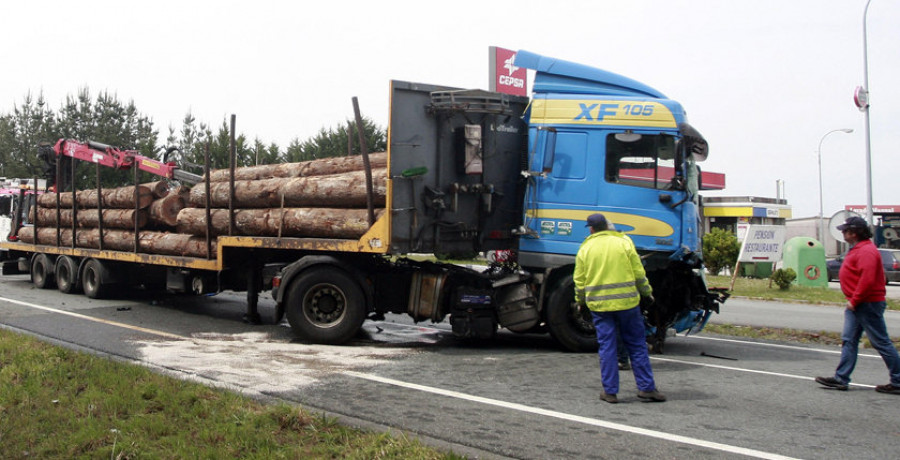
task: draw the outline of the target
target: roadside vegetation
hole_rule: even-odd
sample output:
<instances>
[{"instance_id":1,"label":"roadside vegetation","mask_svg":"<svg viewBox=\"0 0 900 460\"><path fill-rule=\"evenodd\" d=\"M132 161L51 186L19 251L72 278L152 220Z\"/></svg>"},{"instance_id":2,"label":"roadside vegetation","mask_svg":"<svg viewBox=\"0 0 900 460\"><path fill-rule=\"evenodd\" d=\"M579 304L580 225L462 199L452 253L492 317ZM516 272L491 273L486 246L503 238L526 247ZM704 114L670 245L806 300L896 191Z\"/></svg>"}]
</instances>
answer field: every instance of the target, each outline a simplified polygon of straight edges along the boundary
<instances>
[{"instance_id":1,"label":"roadside vegetation","mask_svg":"<svg viewBox=\"0 0 900 460\"><path fill-rule=\"evenodd\" d=\"M828 305L843 306L847 301L839 289L792 285L786 290L780 289L778 285L767 279L761 279L742 277L738 277L731 292L732 296L738 296L771 301L775 300L804 302ZM731 276L707 276L707 280L710 287L731 287ZM887 303L888 310L900 310L900 300L888 298Z\"/></svg>"},{"instance_id":2,"label":"roadside vegetation","mask_svg":"<svg viewBox=\"0 0 900 460\"><path fill-rule=\"evenodd\" d=\"M362 459L412 458L421 459L453 459L461 457L422 445L418 440L395 434L365 432L340 425L333 419L311 414L295 406L284 404L265 404L237 394L158 374L140 366L116 361L47 344L26 336L0 329L0 458L99 458L122 459L145 458L339 458Z\"/></svg>"},{"instance_id":3,"label":"roadside vegetation","mask_svg":"<svg viewBox=\"0 0 900 460\"><path fill-rule=\"evenodd\" d=\"M793 285L787 290L781 288L767 279L759 279L740 277L735 280L732 296L736 296L773 301L801 302L824 305L831 305L842 308L845 304L846 300L839 289L810 287ZM723 324L707 324L704 328L704 332L716 334L760 339L822 344L841 346L840 332L810 331L781 328L742 326ZM731 278L726 276L707 276L708 286L730 288ZM900 300L888 298L886 307L890 310L900 310ZM864 334L861 343L861 347L870 348L870 342ZM900 337L895 336L891 339L896 343L900 343ZM900 331L888 331L896 335Z\"/></svg>"}]
</instances>

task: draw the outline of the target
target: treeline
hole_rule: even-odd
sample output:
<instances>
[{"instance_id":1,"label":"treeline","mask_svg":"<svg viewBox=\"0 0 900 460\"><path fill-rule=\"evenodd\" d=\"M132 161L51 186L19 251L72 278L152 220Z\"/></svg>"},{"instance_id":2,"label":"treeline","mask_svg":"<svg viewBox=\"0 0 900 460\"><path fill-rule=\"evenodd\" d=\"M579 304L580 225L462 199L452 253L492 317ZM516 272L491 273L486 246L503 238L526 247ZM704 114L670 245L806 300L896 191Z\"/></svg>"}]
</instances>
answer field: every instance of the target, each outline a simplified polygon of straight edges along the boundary
<instances>
[{"instance_id":1,"label":"treeline","mask_svg":"<svg viewBox=\"0 0 900 460\"><path fill-rule=\"evenodd\" d=\"M198 120L190 113L186 114L179 129L169 125L164 145L160 143L160 133L150 117L140 112L132 101L125 103L119 100L116 95L105 91L94 97L86 87L73 96L67 96L65 101L58 110L52 109L42 95L27 94L22 102L7 113L0 112L0 176L26 178L43 177L44 164L37 156L37 146L41 143L53 144L61 138L95 141L125 149L137 149L145 156L161 160L166 147L177 146L181 153L169 158L186 170L201 175L206 149L208 145L212 169L228 167L231 138L230 123L226 118L216 129ZM236 166L306 161L317 158L343 156L348 154L348 122L332 128L323 128L313 137L303 141L296 138L283 148L274 143L267 143L255 137L251 141L245 134L236 133ZM386 131L367 118L363 119L368 151L384 151L386 147ZM101 182L105 188L133 183L133 174L101 167ZM80 188L96 186L96 167L80 164L76 170L76 186ZM352 133L354 155L359 153L358 139L354 126ZM152 181L158 178L142 171L140 181Z\"/></svg>"}]
</instances>

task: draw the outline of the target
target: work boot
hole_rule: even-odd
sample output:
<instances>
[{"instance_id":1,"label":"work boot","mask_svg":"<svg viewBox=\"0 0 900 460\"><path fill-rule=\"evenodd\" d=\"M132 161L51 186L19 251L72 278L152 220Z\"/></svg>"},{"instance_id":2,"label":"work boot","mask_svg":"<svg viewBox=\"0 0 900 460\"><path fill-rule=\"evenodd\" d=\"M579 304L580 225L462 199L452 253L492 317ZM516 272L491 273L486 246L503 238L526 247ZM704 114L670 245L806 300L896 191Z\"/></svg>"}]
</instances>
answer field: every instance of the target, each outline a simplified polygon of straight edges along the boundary
<instances>
[{"instance_id":1,"label":"work boot","mask_svg":"<svg viewBox=\"0 0 900 460\"><path fill-rule=\"evenodd\" d=\"M618 403L618 399L616 394L608 394L604 392L604 393L601 394L600 399L608 403L614 404Z\"/></svg>"},{"instance_id":2,"label":"work boot","mask_svg":"<svg viewBox=\"0 0 900 460\"><path fill-rule=\"evenodd\" d=\"M666 397L661 393L655 389L649 392L643 391L638 391L637 397L644 400L652 402L662 402L666 401Z\"/></svg>"},{"instance_id":3,"label":"work boot","mask_svg":"<svg viewBox=\"0 0 900 460\"><path fill-rule=\"evenodd\" d=\"M842 391L848 391L848 385L842 383L836 379L832 377L816 377L815 381L821 385L836 389Z\"/></svg>"},{"instance_id":4,"label":"work boot","mask_svg":"<svg viewBox=\"0 0 900 460\"><path fill-rule=\"evenodd\" d=\"M883 393L900 395L900 386L898 386L888 383L889 384L875 386L875 390L878 392Z\"/></svg>"}]
</instances>

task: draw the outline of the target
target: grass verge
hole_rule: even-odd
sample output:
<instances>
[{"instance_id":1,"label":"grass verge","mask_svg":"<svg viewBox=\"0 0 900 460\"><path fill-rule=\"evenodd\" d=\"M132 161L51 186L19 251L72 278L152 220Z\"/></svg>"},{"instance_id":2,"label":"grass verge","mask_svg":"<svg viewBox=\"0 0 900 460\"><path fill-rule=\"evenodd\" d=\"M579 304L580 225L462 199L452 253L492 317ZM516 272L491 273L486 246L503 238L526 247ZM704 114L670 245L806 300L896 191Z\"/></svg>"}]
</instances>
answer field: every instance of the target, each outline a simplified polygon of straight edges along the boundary
<instances>
[{"instance_id":1,"label":"grass verge","mask_svg":"<svg viewBox=\"0 0 900 460\"><path fill-rule=\"evenodd\" d=\"M768 340L842 346L841 333L825 331L811 331L782 328L747 326L743 326L728 324L717 324L709 323L704 327L703 332L712 334ZM861 348L872 348L871 343L864 333L860 343ZM900 337L892 337L892 342L900 345Z\"/></svg>"},{"instance_id":2,"label":"grass verge","mask_svg":"<svg viewBox=\"0 0 900 460\"><path fill-rule=\"evenodd\" d=\"M333 419L311 414L288 404L265 404L234 393L154 373L145 368L47 344L20 334L0 329L0 458L103 458L120 459L143 458L327 458L382 459L394 458L453 459L461 457L422 445L418 440L385 433L371 433L342 426Z\"/></svg>"},{"instance_id":3,"label":"grass verge","mask_svg":"<svg viewBox=\"0 0 900 460\"><path fill-rule=\"evenodd\" d=\"M768 300L799 301L820 304L832 304L841 305L845 304L846 300L841 291L835 289L793 285L788 290L781 290L774 283L770 283L768 279L759 279L740 277L735 280L734 286L731 291L732 295ZM724 287L729 288L731 284L731 277L725 276L707 276L707 281L710 287ZM900 300L887 298L887 310L900 310Z\"/></svg>"}]
</instances>

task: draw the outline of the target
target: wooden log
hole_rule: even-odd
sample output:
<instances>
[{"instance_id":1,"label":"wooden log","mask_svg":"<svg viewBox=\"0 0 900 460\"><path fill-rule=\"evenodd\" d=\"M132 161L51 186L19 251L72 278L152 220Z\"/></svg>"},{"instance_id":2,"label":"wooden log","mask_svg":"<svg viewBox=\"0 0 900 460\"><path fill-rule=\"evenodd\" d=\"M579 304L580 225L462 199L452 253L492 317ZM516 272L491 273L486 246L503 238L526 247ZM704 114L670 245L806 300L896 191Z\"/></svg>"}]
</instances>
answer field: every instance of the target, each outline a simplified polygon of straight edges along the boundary
<instances>
[{"instance_id":1,"label":"wooden log","mask_svg":"<svg viewBox=\"0 0 900 460\"><path fill-rule=\"evenodd\" d=\"M186 234L158 232L141 232L139 241L140 253L192 257L206 257L206 239ZM134 233L129 231L110 229L103 232L104 249L119 251L133 251L134 245ZM100 237L100 229L79 229L76 233L76 247L84 248L99 249ZM56 245L57 237L56 229L46 228L39 228L37 244ZM34 244L34 228L21 228L18 233L19 240L25 243ZM61 245L71 247L72 243L72 229L65 229L60 232ZM214 254L216 250L216 242L212 241L212 248Z\"/></svg>"},{"instance_id":2,"label":"wooden log","mask_svg":"<svg viewBox=\"0 0 900 460\"><path fill-rule=\"evenodd\" d=\"M105 228L133 229L135 225L134 218L136 212L132 209L103 209L103 224ZM97 209L86 209L77 211L77 227L98 228L100 214ZM37 226L57 226L57 210L48 208L37 208ZM59 225L63 227L72 227L72 209L59 209L60 221ZM148 211L140 210L137 215L139 228L146 227L148 220ZM30 213L30 218L34 218L34 208Z\"/></svg>"},{"instance_id":3,"label":"wooden log","mask_svg":"<svg viewBox=\"0 0 900 460\"><path fill-rule=\"evenodd\" d=\"M151 192L153 196L154 200L162 198L169 194L169 184L165 181L156 181L154 182L144 183L140 185L147 187Z\"/></svg>"},{"instance_id":4,"label":"wooden log","mask_svg":"<svg viewBox=\"0 0 900 460\"><path fill-rule=\"evenodd\" d=\"M279 236L292 237L311 237L345 239L359 239L368 229L367 211L362 209L318 208L289 208L275 209L243 209L235 211L235 226L239 235L252 236ZM199 208L184 208L178 215L177 231L183 233L206 236L206 210ZM229 230L228 209L211 209L212 236L227 235ZM375 215L379 217L385 212L380 208Z\"/></svg>"},{"instance_id":5,"label":"wooden log","mask_svg":"<svg viewBox=\"0 0 900 460\"><path fill-rule=\"evenodd\" d=\"M191 257L207 257L207 253L206 238L180 233L150 232L142 232L140 235L140 244L141 252L156 254ZM216 250L216 243L213 239L211 243L211 250L214 256Z\"/></svg>"},{"instance_id":6,"label":"wooden log","mask_svg":"<svg viewBox=\"0 0 900 460\"><path fill-rule=\"evenodd\" d=\"M242 167L235 169L235 180L256 180L274 178L287 178L337 174L346 172L364 170L362 155L351 156L326 158L294 163L288 163ZM387 152L382 152L369 153L370 164L373 170L387 167ZM230 180L230 169L220 169L210 172L210 182L225 182Z\"/></svg>"},{"instance_id":7,"label":"wooden log","mask_svg":"<svg viewBox=\"0 0 900 460\"><path fill-rule=\"evenodd\" d=\"M134 194L135 190L134 186L123 187L101 190L104 208L135 209ZM96 189L78 191L75 199L80 208L98 208L98 195ZM149 207L153 200L152 190L144 186L138 186L138 208L143 209ZM46 193L38 197L38 203L40 207L56 208L56 193ZM72 208L72 192L65 192L60 195L61 208Z\"/></svg>"},{"instance_id":8,"label":"wooden log","mask_svg":"<svg viewBox=\"0 0 900 460\"><path fill-rule=\"evenodd\" d=\"M57 208L57 193L50 193L45 193L37 197L37 205L44 208ZM63 192L59 197L60 207L65 208L72 208L72 192Z\"/></svg>"},{"instance_id":9,"label":"wooden log","mask_svg":"<svg viewBox=\"0 0 900 460\"><path fill-rule=\"evenodd\" d=\"M104 250L133 251L134 245L134 233L122 230L104 229ZM99 249L100 244L100 229L80 229L76 234L76 247ZM50 228L39 228L38 233L38 239L37 244L56 245L57 239L56 229ZM60 246L71 247L72 243L72 229L62 229L60 233ZM28 243L34 243L34 234L33 229L23 229L19 233L19 240Z\"/></svg>"},{"instance_id":10,"label":"wooden log","mask_svg":"<svg viewBox=\"0 0 900 460\"><path fill-rule=\"evenodd\" d=\"M177 223L177 217L179 212L186 207L184 196L174 193L170 194L153 202L149 208L150 223L157 227L175 227Z\"/></svg>"},{"instance_id":11,"label":"wooden log","mask_svg":"<svg viewBox=\"0 0 900 460\"><path fill-rule=\"evenodd\" d=\"M355 171L340 174L295 178L282 178L239 181L235 181L235 208L273 208L282 206L282 196L284 207L365 207L367 203L366 194L365 175L363 171ZM216 182L210 184L211 207L228 207L229 199L229 182ZM374 205L384 207L386 190L386 168L372 171L373 177ZM205 184L198 184L191 189L189 204L194 207L205 207Z\"/></svg>"}]
</instances>

